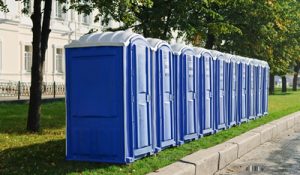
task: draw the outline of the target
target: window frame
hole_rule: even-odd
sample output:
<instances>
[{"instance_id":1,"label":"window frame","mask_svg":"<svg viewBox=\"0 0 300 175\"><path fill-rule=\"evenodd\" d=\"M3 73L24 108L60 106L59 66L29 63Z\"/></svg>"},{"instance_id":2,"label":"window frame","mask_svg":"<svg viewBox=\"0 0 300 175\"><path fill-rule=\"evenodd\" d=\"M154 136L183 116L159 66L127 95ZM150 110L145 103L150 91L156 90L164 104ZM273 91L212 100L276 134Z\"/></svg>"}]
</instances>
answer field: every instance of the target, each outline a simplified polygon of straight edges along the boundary
<instances>
[{"instance_id":1,"label":"window frame","mask_svg":"<svg viewBox=\"0 0 300 175\"><path fill-rule=\"evenodd\" d=\"M24 70L26 73L30 73L31 72L32 62L32 58L33 50L32 45L28 44L24 44L23 49L23 54L24 66ZM26 50L27 45L31 50L31 52L27 51ZM30 55L29 57L27 56ZM28 62L29 60L29 64Z\"/></svg>"},{"instance_id":2,"label":"window frame","mask_svg":"<svg viewBox=\"0 0 300 175\"><path fill-rule=\"evenodd\" d=\"M63 74L64 72L63 63L64 55L64 51L63 47L54 47L54 51L55 65L54 64L55 73L59 74ZM61 52L59 55L58 50L61 50ZM60 58L57 57L60 55ZM57 64L61 63L60 64L60 65Z\"/></svg>"},{"instance_id":3,"label":"window frame","mask_svg":"<svg viewBox=\"0 0 300 175\"><path fill-rule=\"evenodd\" d=\"M61 3L57 0L55 2L55 18L60 20L64 20L64 13L62 7L63 7L62 4L63 3Z\"/></svg>"},{"instance_id":4,"label":"window frame","mask_svg":"<svg viewBox=\"0 0 300 175\"><path fill-rule=\"evenodd\" d=\"M90 14L88 15L83 13L81 16L81 23L85 25L90 25L91 23L91 18Z\"/></svg>"}]
</instances>

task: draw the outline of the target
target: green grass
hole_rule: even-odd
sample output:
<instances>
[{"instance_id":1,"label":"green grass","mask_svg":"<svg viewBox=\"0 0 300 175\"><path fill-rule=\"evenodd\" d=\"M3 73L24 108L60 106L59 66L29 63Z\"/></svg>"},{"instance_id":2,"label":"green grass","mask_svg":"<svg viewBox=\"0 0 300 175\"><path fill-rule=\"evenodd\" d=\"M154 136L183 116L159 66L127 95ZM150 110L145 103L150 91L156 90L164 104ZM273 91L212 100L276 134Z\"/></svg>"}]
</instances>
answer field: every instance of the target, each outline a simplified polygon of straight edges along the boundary
<instances>
[{"instance_id":1,"label":"green grass","mask_svg":"<svg viewBox=\"0 0 300 175\"><path fill-rule=\"evenodd\" d=\"M191 142L178 147L167 149L154 156L148 157L137 161L129 165L112 165L108 164L66 161L65 158L65 113L64 102L56 102L43 104L41 123L42 131L37 134L31 134L25 131L26 122L27 104L10 104L0 103L0 174L83 174L101 174L112 175L145 174L172 163L179 159L200 149L207 148L223 142L229 139L239 135L249 130L296 111L300 111L300 105L299 100L300 96L300 92L290 92L283 94L277 91L275 95L270 96L269 101L269 109L270 113L268 116L243 124L238 127L234 127L228 130L222 131L214 135L205 137L196 141Z\"/></svg>"}]
</instances>

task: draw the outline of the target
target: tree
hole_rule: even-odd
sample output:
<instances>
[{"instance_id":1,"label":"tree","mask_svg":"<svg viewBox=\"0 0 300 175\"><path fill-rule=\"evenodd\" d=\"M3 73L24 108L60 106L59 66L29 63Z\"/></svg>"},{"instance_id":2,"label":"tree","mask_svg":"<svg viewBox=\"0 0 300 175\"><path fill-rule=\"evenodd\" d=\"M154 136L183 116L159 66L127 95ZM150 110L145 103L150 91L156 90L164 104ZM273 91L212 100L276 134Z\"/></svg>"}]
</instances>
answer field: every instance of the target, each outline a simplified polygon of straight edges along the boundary
<instances>
[{"instance_id":1,"label":"tree","mask_svg":"<svg viewBox=\"0 0 300 175\"><path fill-rule=\"evenodd\" d=\"M32 42L33 52L32 57L31 80L30 95L28 115L27 126L27 130L31 132L38 132L40 128L41 104L42 87L43 79L43 70L45 59L45 54L48 47L48 43L49 35L51 31L50 26L52 7L52 0L34 0L33 12L30 16L32 21L32 29L33 37ZM110 18L110 16L117 16L124 21L130 21L134 20L134 16L132 16L128 9L135 11L139 11L139 7L147 6L151 5L150 0L146 1L139 0L125 1L120 0L116 1L104 0L57 0L61 3L65 4L63 11L74 9L80 13L84 13L87 14L91 13L94 9L98 9L99 13L94 20L98 20L100 16L104 16L103 21L108 21ZM0 0L0 10L8 12L6 5ZM26 8L21 11L26 14L28 11ZM27 3L31 0L23 0L23 3ZM110 9L116 10L117 7L119 11L110 11ZM42 6L42 1L45 1L44 6Z\"/></svg>"},{"instance_id":2,"label":"tree","mask_svg":"<svg viewBox=\"0 0 300 175\"><path fill-rule=\"evenodd\" d=\"M45 0L44 11L42 18L42 11L41 0L34 0L34 8L33 13L31 16L32 23L33 25L32 29L33 37L32 44L33 52L32 56L33 58L32 60L31 77L30 98L29 105L27 125L27 130L30 131L35 132L39 131L40 126L41 104L42 89L43 79L43 70L45 59L45 54L48 47L48 42L50 31L51 33L50 26L50 20L52 8L52 0Z\"/></svg>"},{"instance_id":3,"label":"tree","mask_svg":"<svg viewBox=\"0 0 300 175\"><path fill-rule=\"evenodd\" d=\"M300 61L298 61L300 60L296 61L294 68L293 83L293 91L297 91L298 81L298 76L300 68Z\"/></svg>"},{"instance_id":4,"label":"tree","mask_svg":"<svg viewBox=\"0 0 300 175\"><path fill-rule=\"evenodd\" d=\"M190 31L191 36L187 38L193 43L195 37L204 40L197 43L206 43L203 45L207 48L212 48L249 57L265 60L269 63L271 69L270 76L270 80L274 80L274 75L284 76L289 71L290 65L295 59L299 57L299 8L300 10L299 3L295 0L263 1L246 0L230 1L207 0L200 2L205 9L197 15L197 9L192 16L201 16L202 21L197 21L192 27ZM274 81L270 81L270 94L274 93Z\"/></svg>"},{"instance_id":5,"label":"tree","mask_svg":"<svg viewBox=\"0 0 300 175\"><path fill-rule=\"evenodd\" d=\"M177 1L175 2L171 0L148 0L142 5L136 2L136 3L129 1L130 3L126 5L119 9L119 5L111 5L110 8L105 8L102 6L96 8L98 9L106 14L110 14L106 20L101 21L106 24L111 20L115 20L124 24L121 28L111 29L107 30L115 30L131 28L136 32L142 34L146 37L152 37L159 38L164 40L168 40L172 38L172 31L176 29L178 26L179 21L187 16L187 9L190 8L191 0L187 1ZM118 14L113 12L117 11L122 11Z\"/></svg>"},{"instance_id":6,"label":"tree","mask_svg":"<svg viewBox=\"0 0 300 175\"><path fill-rule=\"evenodd\" d=\"M4 4L3 0L0 0L0 11L7 12L8 12L8 9L6 4Z\"/></svg>"},{"instance_id":7,"label":"tree","mask_svg":"<svg viewBox=\"0 0 300 175\"><path fill-rule=\"evenodd\" d=\"M284 75L280 78L282 78L282 92L287 92L287 83L286 76Z\"/></svg>"}]
</instances>

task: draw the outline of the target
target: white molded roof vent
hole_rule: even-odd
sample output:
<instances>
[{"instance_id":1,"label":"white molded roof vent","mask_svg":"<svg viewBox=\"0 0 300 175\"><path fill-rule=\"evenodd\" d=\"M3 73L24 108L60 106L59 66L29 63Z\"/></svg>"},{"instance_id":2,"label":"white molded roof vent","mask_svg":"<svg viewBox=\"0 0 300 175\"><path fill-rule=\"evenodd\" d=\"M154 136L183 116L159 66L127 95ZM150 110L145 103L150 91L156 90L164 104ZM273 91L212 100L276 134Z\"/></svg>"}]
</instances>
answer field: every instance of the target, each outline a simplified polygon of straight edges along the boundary
<instances>
[{"instance_id":1,"label":"white molded roof vent","mask_svg":"<svg viewBox=\"0 0 300 175\"><path fill-rule=\"evenodd\" d=\"M141 35L134 33L128 30L125 31L109 32L87 34L80 37L79 40L75 40L73 41L69 44L64 47L68 48L81 47L102 46L126 46L129 44L129 40L134 37L137 36L139 36L143 38Z\"/></svg>"}]
</instances>

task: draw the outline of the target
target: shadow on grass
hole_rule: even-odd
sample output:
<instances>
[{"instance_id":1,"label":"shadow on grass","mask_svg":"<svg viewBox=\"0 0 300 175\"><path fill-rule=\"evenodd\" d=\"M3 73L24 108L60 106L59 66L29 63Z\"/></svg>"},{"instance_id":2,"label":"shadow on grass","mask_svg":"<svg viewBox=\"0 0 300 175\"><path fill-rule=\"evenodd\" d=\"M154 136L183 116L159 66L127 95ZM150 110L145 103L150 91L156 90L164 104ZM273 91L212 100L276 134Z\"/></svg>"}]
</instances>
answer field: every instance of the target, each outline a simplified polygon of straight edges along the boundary
<instances>
[{"instance_id":1,"label":"shadow on grass","mask_svg":"<svg viewBox=\"0 0 300 175\"><path fill-rule=\"evenodd\" d=\"M28 104L17 104L5 103L7 104L2 103L1 105L0 103L0 133L14 134L28 134L26 131L27 118ZM42 131L44 129L61 129L65 127L65 106L64 102L60 101L56 102L46 103L42 105L42 115L40 121Z\"/></svg>"},{"instance_id":2,"label":"shadow on grass","mask_svg":"<svg viewBox=\"0 0 300 175\"><path fill-rule=\"evenodd\" d=\"M102 172L109 171L106 169L119 168L125 165L115 165L95 163L80 162L68 161L65 160L65 139L60 139L62 140L51 141L39 144L35 144L27 146L16 148L8 149L0 152L0 175L17 174L58 174L75 173L79 173L97 169L100 175Z\"/></svg>"},{"instance_id":3,"label":"shadow on grass","mask_svg":"<svg viewBox=\"0 0 300 175\"><path fill-rule=\"evenodd\" d=\"M294 93L288 92L277 92L274 94L271 95L274 96L280 96L291 95Z\"/></svg>"}]
</instances>

